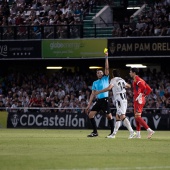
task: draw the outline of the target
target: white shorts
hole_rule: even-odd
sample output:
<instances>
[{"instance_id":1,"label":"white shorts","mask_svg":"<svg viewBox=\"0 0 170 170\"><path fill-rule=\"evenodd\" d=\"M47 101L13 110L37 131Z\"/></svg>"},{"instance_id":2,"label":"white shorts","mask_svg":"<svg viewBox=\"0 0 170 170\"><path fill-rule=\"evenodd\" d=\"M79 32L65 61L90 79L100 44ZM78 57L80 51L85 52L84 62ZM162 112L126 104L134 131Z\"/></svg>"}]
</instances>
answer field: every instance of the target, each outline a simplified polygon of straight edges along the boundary
<instances>
[{"instance_id":1,"label":"white shorts","mask_svg":"<svg viewBox=\"0 0 170 170\"><path fill-rule=\"evenodd\" d=\"M116 100L116 106L117 112L115 113L119 115L126 114L127 106L127 100L126 99L122 100L119 96Z\"/></svg>"}]
</instances>

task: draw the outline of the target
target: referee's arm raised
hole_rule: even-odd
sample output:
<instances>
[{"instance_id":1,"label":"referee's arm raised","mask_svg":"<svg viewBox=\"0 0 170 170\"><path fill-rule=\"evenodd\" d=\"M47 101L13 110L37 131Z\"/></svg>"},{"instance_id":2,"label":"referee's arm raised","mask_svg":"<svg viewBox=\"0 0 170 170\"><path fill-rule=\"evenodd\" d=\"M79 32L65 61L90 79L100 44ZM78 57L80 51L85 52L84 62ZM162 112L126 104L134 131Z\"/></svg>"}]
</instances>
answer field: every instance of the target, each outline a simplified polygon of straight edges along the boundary
<instances>
[{"instance_id":1,"label":"referee's arm raised","mask_svg":"<svg viewBox=\"0 0 170 170\"><path fill-rule=\"evenodd\" d=\"M109 75L109 67L108 56L108 52L106 52L105 55L105 75Z\"/></svg>"}]
</instances>

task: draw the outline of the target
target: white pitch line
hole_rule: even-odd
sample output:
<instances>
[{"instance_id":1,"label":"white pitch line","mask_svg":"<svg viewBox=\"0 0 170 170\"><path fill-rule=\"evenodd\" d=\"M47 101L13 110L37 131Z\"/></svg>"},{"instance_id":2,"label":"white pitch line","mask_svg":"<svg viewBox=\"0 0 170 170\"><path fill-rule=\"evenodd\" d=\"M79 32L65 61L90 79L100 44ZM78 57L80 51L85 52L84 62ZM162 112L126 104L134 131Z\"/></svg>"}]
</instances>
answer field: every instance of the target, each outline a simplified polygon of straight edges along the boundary
<instances>
[{"instance_id":1,"label":"white pitch line","mask_svg":"<svg viewBox=\"0 0 170 170\"><path fill-rule=\"evenodd\" d=\"M47 170L144 170L142 169L146 170L150 170L161 169L161 170L165 169L169 169L170 170L170 166L154 166L152 167L120 167L106 168L86 168L76 169L78 168L72 169L44 169Z\"/></svg>"}]
</instances>

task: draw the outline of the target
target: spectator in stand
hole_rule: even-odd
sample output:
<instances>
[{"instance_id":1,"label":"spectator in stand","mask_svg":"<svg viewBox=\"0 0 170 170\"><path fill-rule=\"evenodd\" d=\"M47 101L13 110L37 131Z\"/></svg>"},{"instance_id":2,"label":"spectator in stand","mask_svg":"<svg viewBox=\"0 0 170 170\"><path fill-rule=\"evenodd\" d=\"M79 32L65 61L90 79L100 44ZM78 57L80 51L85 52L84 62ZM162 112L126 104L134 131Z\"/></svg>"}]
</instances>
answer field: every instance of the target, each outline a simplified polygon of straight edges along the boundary
<instances>
[{"instance_id":1,"label":"spectator in stand","mask_svg":"<svg viewBox=\"0 0 170 170\"><path fill-rule=\"evenodd\" d=\"M51 112L57 112L59 110L56 109L58 106L58 104L54 101L56 100L51 100L51 107L55 109L53 109L51 109Z\"/></svg>"},{"instance_id":2,"label":"spectator in stand","mask_svg":"<svg viewBox=\"0 0 170 170\"><path fill-rule=\"evenodd\" d=\"M86 114L86 107L87 105L85 100L83 99L80 103L80 110L81 108L80 113L82 114Z\"/></svg>"},{"instance_id":3,"label":"spectator in stand","mask_svg":"<svg viewBox=\"0 0 170 170\"><path fill-rule=\"evenodd\" d=\"M164 92L164 95L166 99L170 98L170 94L167 88L166 88Z\"/></svg>"},{"instance_id":4,"label":"spectator in stand","mask_svg":"<svg viewBox=\"0 0 170 170\"><path fill-rule=\"evenodd\" d=\"M128 31L127 34L127 36L133 36L133 32L136 28L136 23L133 16L130 17L130 18Z\"/></svg>"},{"instance_id":5,"label":"spectator in stand","mask_svg":"<svg viewBox=\"0 0 170 170\"><path fill-rule=\"evenodd\" d=\"M3 102L4 101L0 101L0 111L5 111L5 106Z\"/></svg>"},{"instance_id":6,"label":"spectator in stand","mask_svg":"<svg viewBox=\"0 0 170 170\"><path fill-rule=\"evenodd\" d=\"M128 17L125 17L124 20L123 24L121 28L122 28L122 36L126 36L126 32L129 26L129 21Z\"/></svg>"},{"instance_id":7,"label":"spectator in stand","mask_svg":"<svg viewBox=\"0 0 170 170\"><path fill-rule=\"evenodd\" d=\"M66 83L65 87L65 91L68 95L69 94L74 91L74 88L70 82L68 82L69 83Z\"/></svg>"},{"instance_id":8,"label":"spectator in stand","mask_svg":"<svg viewBox=\"0 0 170 170\"><path fill-rule=\"evenodd\" d=\"M63 8L62 6L60 10L62 11L62 14L67 14L69 9L68 10L68 6L66 5L63 6Z\"/></svg>"},{"instance_id":9,"label":"spectator in stand","mask_svg":"<svg viewBox=\"0 0 170 170\"><path fill-rule=\"evenodd\" d=\"M80 114L81 112L80 103L79 105L79 101L76 97L74 101L73 100L72 111L73 113L77 113Z\"/></svg>"},{"instance_id":10,"label":"spectator in stand","mask_svg":"<svg viewBox=\"0 0 170 170\"><path fill-rule=\"evenodd\" d=\"M120 27L120 24L116 21L118 20L114 20L113 22L113 26L112 35L114 37L121 37L122 35L122 31Z\"/></svg>"},{"instance_id":11,"label":"spectator in stand","mask_svg":"<svg viewBox=\"0 0 170 170\"><path fill-rule=\"evenodd\" d=\"M159 36L161 33L161 24L159 23L158 22L154 28L154 35Z\"/></svg>"},{"instance_id":12,"label":"spectator in stand","mask_svg":"<svg viewBox=\"0 0 170 170\"><path fill-rule=\"evenodd\" d=\"M44 8L44 14L43 12L42 16L48 16L48 13L51 8L50 4L49 4L48 0L46 1L44 1L42 5L43 10Z\"/></svg>"},{"instance_id":13,"label":"spectator in stand","mask_svg":"<svg viewBox=\"0 0 170 170\"><path fill-rule=\"evenodd\" d=\"M21 100L22 107L26 107L24 108L24 112L28 112L28 109L26 109L29 105L29 101L24 95L22 102Z\"/></svg>"},{"instance_id":14,"label":"spectator in stand","mask_svg":"<svg viewBox=\"0 0 170 170\"><path fill-rule=\"evenodd\" d=\"M166 108L170 108L170 98L167 99L165 105L166 103Z\"/></svg>"},{"instance_id":15,"label":"spectator in stand","mask_svg":"<svg viewBox=\"0 0 170 170\"><path fill-rule=\"evenodd\" d=\"M89 89L90 90L86 89L85 94L86 103L88 103L90 99L91 90Z\"/></svg>"},{"instance_id":16,"label":"spectator in stand","mask_svg":"<svg viewBox=\"0 0 170 170\"><path fill-rule=\"evenodd\" d=\"M40 95L38 94L36 94L36 100L34 104L32 104L36 107L41 107L43 102L43 101Z\"/></svg>"},{"instance_id":17,"label":"spectator in stand","mask_svg":"<svg viewBox=\"0 0 170 170\"><path fill-rule=\"evenodd\" d=\"M54 5L52 5L48 13L48 16L55 16L56 14L56 10Z\"/></svg>"},{"instance_id":18,"label":"spectator in stand","mask_svg":"<svg viewBox=\"0 0 170 170\"><path fill-rule=\"evenodd\" d=\"M31 17L36 18L36 9L32 7L31 6L29 17L31 18L33 18Z\"/></svg>"},{"instance_id":19,"label":"spectator in stand","mask_svg":"<svg viewBox=\"0 0 170 170\"><path fill-rule=\"evenodd\" d=\"M13 112L18 112L18 101L14 99L12 102L11 109L10 111Z\"/></svg>"},{"instance_id":20,"label":"spectator in stand","mask_svg":"<svg viewBox=\"0 0 170 170\"><path fill-rule=\"evenodd\" d=\"M11 7L10 10L10 15L16 15L18 11L17 5L16 2L13 2Z\"/></svg>"},{"instance_id":21,"label":"spectator in stand","mask_svg":"<svg viewBox=\"0 0 170 170\"><path fill-rule=\"evenodd\" d=\"M64 100L61 100L58 106L59 112L64 113L65 113L66 110L63 108L65 108L65 104L67 104L62 101Z\"/></svg>"},{"instance_id":22,"label":"spectator in stand","mask_svg":"<svg viewBox=\"0 0 170 170\"><path fill-rule=\"evenodd\" d=\"M65 93L64 89L60 86L59 85L59 89L57 95L60 100L63 99L64 99Z\"/></svg>"},{"instance_id":23,"label":"spectator in stand","mask_svg":"<svg viewBox=\"0 0 170 170\"><path fill-rule=\"evenodd\" d=\"M13 13L9 15L11 16L8 17L8 23L10 23L10 25L15 25L16 21L15 15L16 17L15 13Z\"/></svg>"},{"instance_id":24,"label":"spectator in stand","mask_svg":"<svg viewBox=\"0 0 170 170\"><path fill-rule=\"evenodd\" d=\"M74 19L78 21L81 21L82 17L82 11L81 6L79 6L78 4L76 5L75 5L74 9L75 7L74 12Z\"/></svg>"},{"instance_id":25,"label":"spectator in stand","mask_svg":"<svg viewBox=\"0 0 170 170\"><path fill-rule=\"evenodd\" d=\"M154 34L154 24L152 20L150 20L152 19L148 17L147 20L147 27L144 29L143 34L145 36L153 36Z\"/></svg>"},{"instance_id":26,"label":"spectator in stand","mask_svg":"<svg viewBox=\"0 0 170 170\"><path fill-rule=\"evenodd\" d=\"M62 13L62 9L60 5L58 5L56 10L56 14L58 14L60 16Z\"/></svg>"},{"instance_id":27,"label":"spectator in stand","mask_svg":"<svg viewBox=\"0 0 170 170\"><path fill-rule=\"evenodd\" d=\"M27 29L28 28L24 27L24 24L20 24L18 27L17 35L19 39L22 39L27 38Z\"/></svg>"},{"instance_id":28,"label":"spectator in stand","mask_svg":"<svg viewBox=\"0 0 170 170\"><path fill-rule=\"evenodd\" d=\"M46 97L45 102L45 106L50 107L51 107L51 101L50 97Z\"/></svg>"},{"instance_id":29,"label":"spectator in stand","mask_svg":"<svg viewBox=\"0 0 170 170\"><path fill-rule=\"evenodd\" d=\"M15 20L15 25L18 25L16 26L23 24L24 22L24 20L21 16L21 14L17 14L17 16Z\"/></svg>"},{"instance_id":30,"label":"spectator in stand","mask_svg":"<svg viewBox=\"0 0 170 170\"><path fill-rule=\"evenodd\" d=\"M133 32L133 35L137 36L141 36L145 28L145 24L142 18L139 18L137 23L136 24L136 28Z\"/></svg>"},{"instance_id":31,"label":"spectator in stand","mask_svg":"<svg viewBox=\"0 0 170 170\"><path fill-rule=\"evenodd\" d=\"M3 16L4 16L8 17L10 14L10 9L9 5L7 1L4 1L1 6Z\"/></svg>"},{"instance_id":32,"label":"spectator in stand","mask_svg":"<svg viewBox=\"0 0 170 170\"><path fill-rule=\"evenodd\" d=\"M161 24L162 29L161 30L160 36L166 36L167 34L168 29L169 25L169 24L168 20L166 16L164 16L164 17Z\"/></svg>"},{"instance_id":33,"label":"spectator in stand","mask_svg":"<svg viewBox=\"0 0 170 170\"><path fill-rule=\"evenodd\" d=\"M35 103L36 99L37 100L35 92L32 92L32 94L28 104L29 107L33 107Z\"/></svg>"},{"instance_id":34,"label":"spectator in stand","mask_svg":"<svg viewBox=\"0 0 170 170\"><path fill-rule=\"evenodd\" d=\"M41 39L42 35L41 36L41 31L39 26L39 22L38 21L34 21L36 22L33 22L32 27L33 25L32 36L33 38L37 39Z\"/></svg>"},{"instance_id":35,"label":"spectator in stand","mask_svg":"<svg viewBox=\"0 0 170 170\"><path fill-rule=\"evenodd\" d=\"M4 104L5 101L4 96L1 92L0 97L0 102L2 102Z\"/></svg>"},{"instance_id":36,"label":"spectator in stand","mask_svg":"<svg viewBox=\"0 0 170 170\"><path fill-rule=\"evenodd\" d=\"M58 33L59 38L67 38L68 37L67 34L68 27L67 24L68 26L67 21L64 21L60 23L62 24L61 28Z\"/></svg>"},{"instance_id":37,"label":"spectator in stand","mask_svg":"<svg viewBox=\"0 0 170 170\"><path fill-rule=\"evenodd\" d=\"M80 90L78 95L78 99L80 103L81 101L81 100L85 99L85 96L83 91L81 90Z\"/></svg>"}]
</instances>

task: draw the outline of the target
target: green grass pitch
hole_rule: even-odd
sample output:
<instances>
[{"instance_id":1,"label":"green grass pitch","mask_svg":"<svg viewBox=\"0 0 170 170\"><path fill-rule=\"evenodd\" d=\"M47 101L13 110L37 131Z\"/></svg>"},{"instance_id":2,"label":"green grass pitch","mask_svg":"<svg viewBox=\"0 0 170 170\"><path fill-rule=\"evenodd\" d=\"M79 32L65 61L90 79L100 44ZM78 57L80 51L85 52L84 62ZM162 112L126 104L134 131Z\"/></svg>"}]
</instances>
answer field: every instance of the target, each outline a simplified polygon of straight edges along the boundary
<instances>
[{"instance_id":1,"label":"green grass pitch","mask_svg":"<svg viewBox=\"0 0 170 170\"><path fill-rule=\"evenodd\" d=\"M142 139L128 139L129 131L121 130L119 131L115 139L108 139L104 137L109 134L110 130L98 130L100 136L93 138L88 138L86 137L92 130L51 130L46 129L42 130L36 129L0 129L0 170L142 170L164 170L162 169L170 170L170 131L156 131L156 132L151 139L147 139L147 131L142 131Z\"/></svg>"}]
</instances>

